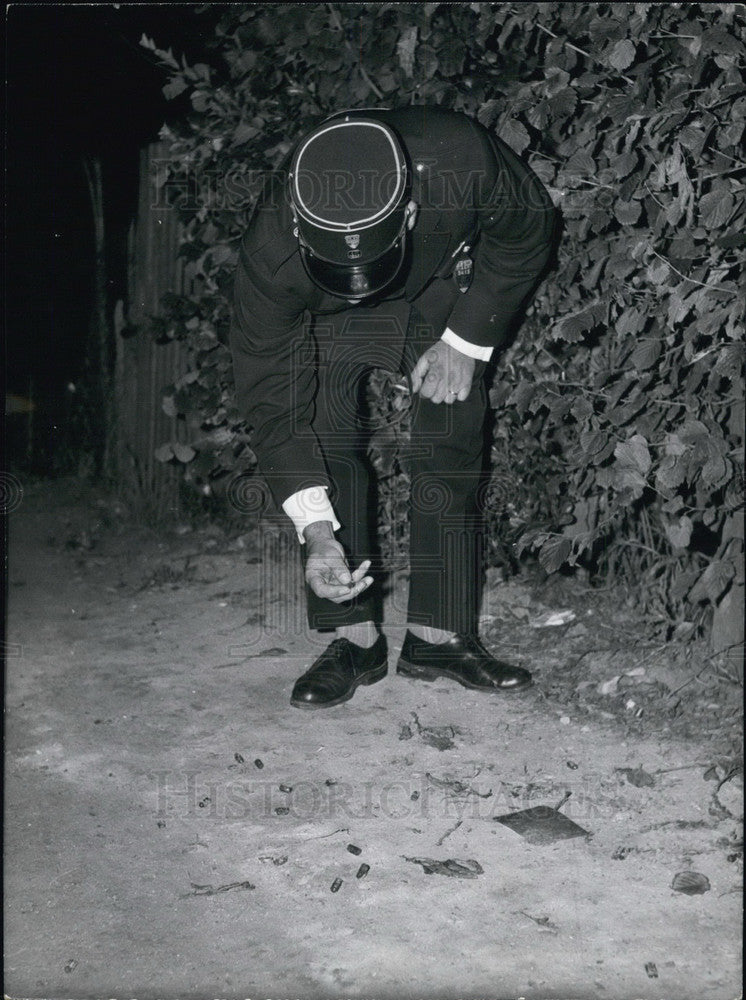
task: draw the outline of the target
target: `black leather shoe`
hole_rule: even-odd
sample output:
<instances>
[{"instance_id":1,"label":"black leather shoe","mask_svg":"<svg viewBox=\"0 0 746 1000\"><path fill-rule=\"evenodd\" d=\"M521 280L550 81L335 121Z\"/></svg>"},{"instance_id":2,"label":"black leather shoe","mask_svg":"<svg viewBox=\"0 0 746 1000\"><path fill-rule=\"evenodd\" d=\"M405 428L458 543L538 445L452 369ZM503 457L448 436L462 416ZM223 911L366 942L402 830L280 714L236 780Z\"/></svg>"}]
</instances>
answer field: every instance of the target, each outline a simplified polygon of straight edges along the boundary
<instances>
[{"instance_id":1,"label":"black leather shoe","mask_svg":"<svg viewBox=\"0 0 746 1000\"><path fill-rule=\"evenodd\" d=\"M290 701L295 707L312 709L330 707L350 700L359 684L370 685L384 678L387 672L387 646L385 637L380 634L373 646L367 650L343 638L335 639L330 645L295 684Z\"/></svg>"},{"instance_id":2,"label":"black leather shoe","mask_svg":"<svg viewBox=\"0 0 746 1000\"><path fill-rule=\"evenodd\" d=\"M477 636L457 635L443 644L430 644L415 636L408 630L406 634L396 672L410 678L431 681L448 676L467 688L504 692L511 692L528 687L532 682L531 674L526 670L496 659L483 646Z\"/></svg>"}]
</instances>

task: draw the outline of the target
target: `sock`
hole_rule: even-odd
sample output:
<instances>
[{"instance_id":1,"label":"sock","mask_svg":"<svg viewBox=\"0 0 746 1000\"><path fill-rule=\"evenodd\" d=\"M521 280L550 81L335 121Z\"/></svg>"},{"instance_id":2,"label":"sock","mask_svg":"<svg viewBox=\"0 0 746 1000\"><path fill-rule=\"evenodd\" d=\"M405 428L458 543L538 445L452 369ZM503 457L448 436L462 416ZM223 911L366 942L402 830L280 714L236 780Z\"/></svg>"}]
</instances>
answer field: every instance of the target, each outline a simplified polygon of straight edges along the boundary
<instances>
[{"instance_id":1,"label":"sock","mask_svg":"<svg viewBox=\"0 0 746 1000\"><path fill-rule=\"evenodd\" d=\"M416 625L408 625L409 629L412 634L428 643L435 644L445 643L456 635L455 633L434 628Z\"/></svg>"},{"instance_id":2,"label":"sock","mask_svg":"<svg viewBox=\"0 0 746 1000\"><path fill-rule=\"evenodd\" d=\"M379 630L373 621L366 622L337 627L335 635L339 638L344 638L356 645L366 649L372 647L377 640L379 635Z\"/></svg>"}]
</instances>

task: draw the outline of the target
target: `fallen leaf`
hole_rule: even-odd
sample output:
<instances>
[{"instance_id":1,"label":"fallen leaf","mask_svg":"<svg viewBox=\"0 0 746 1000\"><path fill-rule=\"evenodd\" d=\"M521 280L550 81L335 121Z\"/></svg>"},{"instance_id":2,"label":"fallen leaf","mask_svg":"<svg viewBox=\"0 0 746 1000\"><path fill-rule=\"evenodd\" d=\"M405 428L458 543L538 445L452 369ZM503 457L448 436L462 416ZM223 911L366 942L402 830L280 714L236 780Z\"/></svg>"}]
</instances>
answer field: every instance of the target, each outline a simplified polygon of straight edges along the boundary
<instances>
[{"instance_id":1,"label":"fallen leaf","mask_svg":"<svg viewBox=\"0 0 746 1000\"><path fill-rule=\"evenodd\" d=\"M436 859L404 857L405 861L421 865L425 874L438 874L450 877L454 877L472 879L483 873L483 869L479 863L474 860L447 859L442 861Z\"/></svg>"}]
</instances>

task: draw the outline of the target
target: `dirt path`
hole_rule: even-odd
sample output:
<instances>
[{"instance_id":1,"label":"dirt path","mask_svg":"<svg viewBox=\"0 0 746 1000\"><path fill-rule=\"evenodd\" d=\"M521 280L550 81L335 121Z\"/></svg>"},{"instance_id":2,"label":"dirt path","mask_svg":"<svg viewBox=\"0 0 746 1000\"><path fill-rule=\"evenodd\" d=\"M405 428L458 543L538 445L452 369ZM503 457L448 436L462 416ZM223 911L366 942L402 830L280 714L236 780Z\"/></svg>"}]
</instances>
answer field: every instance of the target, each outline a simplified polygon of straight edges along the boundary
<instances>
[{"instance_id":1,"label":"dirt path","mask_svg":"<svg viewBox=\"0 0 746 1000\"><path fill-rule=\"evenodd\" d=\"M421 998L574 998L730 1000L740 994L742 861L739 690L725 665L677 659L670 650L643 643L631 615L575 588L531 590L524 582L493 585L484 611L487 642L533 668L537 684L528 694L510 699L475 694L444 681L430 685L390 676L332 711L300 713L287 703L292 684L320 647L305 631L299 602L283 599L299 582L295 550L269 529L230 539L216 530L157 538L122 521L115 505L49 484L30 488L11 518L10 610L7 682L5 828L5 993L11 997L212 998ZM537 806L553 807L589 834L539 844L494 818ZM692 896L671 888L677 872L705 875L709 890ZM403 632L393 625L388 630L393 668ZM401 622L402 589L390 599L392 620ZM565 624L537 627L546 613L560 611ZM462 864L426 872L449 858Z\"/></svg>"}]
</instances>

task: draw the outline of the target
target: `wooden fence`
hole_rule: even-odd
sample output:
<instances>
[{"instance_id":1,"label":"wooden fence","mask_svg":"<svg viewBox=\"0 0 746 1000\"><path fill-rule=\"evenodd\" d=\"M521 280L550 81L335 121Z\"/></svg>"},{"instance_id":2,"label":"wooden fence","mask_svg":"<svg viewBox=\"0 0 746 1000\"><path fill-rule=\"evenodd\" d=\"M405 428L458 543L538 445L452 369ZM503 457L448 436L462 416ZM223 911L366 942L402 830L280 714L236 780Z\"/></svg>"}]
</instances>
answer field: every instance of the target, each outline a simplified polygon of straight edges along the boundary
<instances>
[{"instance_id":1,"label":"wooden fence","mask_svg":"<svg viewBox=\"0 0 746 1000\"><path fill-rule=\"evenodd\" d=\"M128 302L125 315L115 323L116 350L113 458L122 497L135 512L154 520L169 520L179 516L179 469L155 459L155 450L166 442L186 442L188 430L184 422L165 414L162 405L162 390L185 373L187 362L186 351L181 343L156 344L149 331L150 319L162 313L161 300L164 293L185 291L182 261L178 257L181 229L176 210L163 204L165 200L156 183L157 163L166 157L166 145L155 142L141 152L138 209L129 237Z\"/></svg>"}]
</instances>

